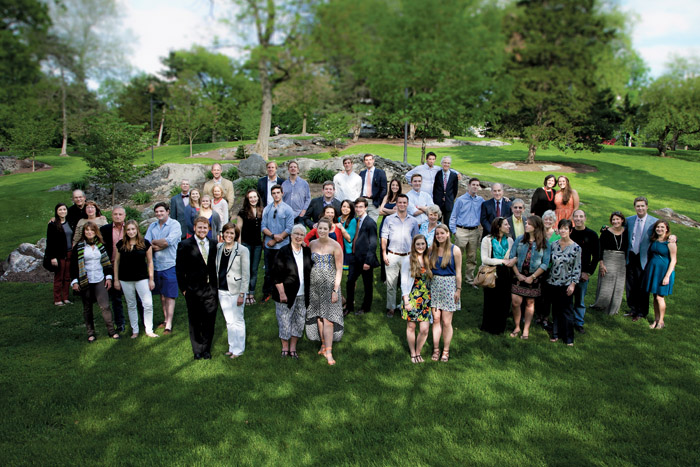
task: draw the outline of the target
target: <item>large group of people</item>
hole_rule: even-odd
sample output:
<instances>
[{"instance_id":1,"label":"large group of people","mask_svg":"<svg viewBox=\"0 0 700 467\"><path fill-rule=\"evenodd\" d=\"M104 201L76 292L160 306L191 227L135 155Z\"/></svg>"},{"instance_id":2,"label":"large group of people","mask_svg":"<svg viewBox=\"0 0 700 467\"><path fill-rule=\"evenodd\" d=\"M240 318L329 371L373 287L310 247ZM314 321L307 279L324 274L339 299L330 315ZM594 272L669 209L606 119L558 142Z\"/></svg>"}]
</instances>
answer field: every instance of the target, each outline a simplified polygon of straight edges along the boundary
<instances>
[{"instance_id":1,"label":"large group of people","mask_svg":"<svg viewBox=\"0 0 700 467\"><path fill-rule=\"evenodd\" d=\"M586 226L586 213L580 208L579 197L566 176L547 175L532 197L530 214L526 216L524 200L505 198L503 184L492 183L490 200L479 195L481 180L469 178L466 193L457 197L461 174L452 169L449 156L436 166L436 155L430 152L425 163L404 175L411 188L404 194L400 178L389 179L370 153L363 156L364 170L355 174L352 158L343 159L343 170L322 186L322 195L312 199L309 185L300 175L297 161L288 162L289 180L277 176L277 163L268 161L266 176L244 194L242 208L234 213L234 184L222 177L221 164L212 165L212 178L199 191L182 179L179 194L154 206L155 219L143 236L136 221L125 222L125 208L113 206L111 223L101 214L100 207L80 190L73 191L73 205L57 204L47 232L46 262L54 271L54 305L68 305L70 287L81 296L89 343L96 339L92 304L98 303L109 336L117 340L126 329L121 297L125 298L132 339L140 336L139 315L146 335L155 339L152 293L161 297L163 335L172 334L175 303L180 291L185 298L193 356L195 360L211 358L217 310L221 307L228 334L227 356L235 359L245 352L245 305L255 305L259 264L264 259L261 301L274 300L282 357L299 358L297 343L304 336L321 344L318 353L334 366L333 345L343 338L346 316L370 313L373 301L375 269L381 267L381 277L386 285L386 317L398 314L405 322L410 361L424 363L422 351L432 329L432 361L449 362L453 315L461 309L462 287L483 289L482 331L493 334L506 334L509 315L513 318L512 338L528 339L535 323L549 332L551 341L573 346L576 333L583 334L589 278L598 270L598 284L593 308L615 315L620 310L624 291L633 321L647 318L650 293L653 297L653 329L665 328L666 297L673 292L677 245L668 223L648 215L648 200L641 196L634 200L635 215L628 217L616 210L599 234ZM356 301L356 282L362 276L364 296Z\"/></svg>"}]
</instances>

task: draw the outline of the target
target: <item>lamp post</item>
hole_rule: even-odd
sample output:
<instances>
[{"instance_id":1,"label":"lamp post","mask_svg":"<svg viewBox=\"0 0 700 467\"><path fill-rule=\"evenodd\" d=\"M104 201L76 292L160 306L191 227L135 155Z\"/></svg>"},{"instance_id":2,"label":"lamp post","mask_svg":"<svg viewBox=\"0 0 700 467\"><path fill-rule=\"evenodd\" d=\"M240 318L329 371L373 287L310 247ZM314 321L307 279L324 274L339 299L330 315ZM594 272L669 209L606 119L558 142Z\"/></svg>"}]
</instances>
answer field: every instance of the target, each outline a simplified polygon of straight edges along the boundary
<instances>
[{"instance_id":1,"label":"lamp post","mask_svg":"<svg viewBox=\"0 0 700 467\"><path fill-rule=\"evenodd\" d=\"M403 162L407 164L408 163L407 158L407 140L408 124L408 120L406 119L404 123L404 147ZM408 88L405 88L405 95L406 101L408 98Z\"/></svg>"}]
</instances>

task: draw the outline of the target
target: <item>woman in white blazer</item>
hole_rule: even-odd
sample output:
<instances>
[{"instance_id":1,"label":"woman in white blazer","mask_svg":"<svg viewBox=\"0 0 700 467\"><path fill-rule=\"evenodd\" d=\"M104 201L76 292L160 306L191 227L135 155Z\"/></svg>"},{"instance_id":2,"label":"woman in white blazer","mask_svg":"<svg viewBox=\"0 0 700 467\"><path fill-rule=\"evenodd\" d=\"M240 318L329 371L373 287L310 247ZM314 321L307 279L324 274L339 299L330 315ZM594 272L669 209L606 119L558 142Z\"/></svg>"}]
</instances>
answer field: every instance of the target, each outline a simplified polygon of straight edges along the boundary
<instances>
[{"instance_id":1,"label":"woman in white blazer","mask_svg":"<svg viewBox=\"0 0 700 467\"><path fill-rule=\"evenodd\" d=\"M250 261L249 250L239 243L240 231L238 227L231 223L226 223L223 227L222 232L223 242L218 244L217 248L216 263L219 301L223 312L227 327L229 348L226 354L232 358L237 358L242 354L245 348L245 332L244 309L245 299L248 292L250 271Z\"/></svg>"}]
</instances>

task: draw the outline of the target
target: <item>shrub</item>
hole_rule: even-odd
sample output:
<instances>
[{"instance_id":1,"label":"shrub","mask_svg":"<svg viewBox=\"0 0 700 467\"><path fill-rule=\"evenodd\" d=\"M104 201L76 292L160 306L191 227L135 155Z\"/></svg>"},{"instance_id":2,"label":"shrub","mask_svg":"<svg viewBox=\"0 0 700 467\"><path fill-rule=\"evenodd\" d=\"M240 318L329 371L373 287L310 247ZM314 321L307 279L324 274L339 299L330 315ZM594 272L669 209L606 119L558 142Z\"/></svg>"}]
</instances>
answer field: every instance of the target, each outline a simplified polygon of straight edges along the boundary
<instances>
[{"instance_id":1,"label":"shrub","mask_svg":"<svg viewBox=\"0 0 700 467\"><path fill-rule=\"evenodd\" d=\"M145 176L151 173L155 170L160 167L161 163L149 162L148 163L144 165L142 169L141 176Z\"/></svg>"},{"instance_id":2,"label":"shrub","mask_svg":"<svg viewBox=\"0 0 700 467\"><path fill-rule=\"evenodd\" d=\"M147 192L137 192L131 196L131 200L140 205L145 204L150 202L152 198L152 194Z\"/></svg>"},{"instance_id":3,"label":"shrub","mask_svg":"<svg viewBox=\"0 0 700 467\"><path fill-rule=\"evenodd\" d=\"M81 190L85 191L90 183L85 179L81 179L81 180L72 181L71 184L71 191L77 190Z\"/></svg>"},{"instance_id":4,"label":"shrub","mask_svg":"<svg viewBox=\"0 0 700 467\"><path fill-rule=\"evenodd\" d=\"M213 175L211 171L212 170L208 170L205 175L205 176L207 180L211 180L213 179Z\"/></svg>"},{"instance_id":5,"label":"shrub","mask_svg":"<svg viewBox=\"0 0 700 467\"><path fill-rule=\"evenodd\" d=\"M142 218L142 214L138 209L128 206L127 206L123 209L125 209L126 219L124 220L135 220L138 222L140 222Z\"/></svg>"},{"instance_id":6,"label":"shrub","mask_svg":"<svg viewBox=\"0 0 700 467\"><path fill-rule=\"evenodd\" d=\"M3 173L3 175L10 175L12 173L11 170L4 170Z\"/></svg>"},{"instance_id":7,"label":"shrub","mask_svg":"<svg viewBox=\"0 0 700 467\"><path fill-rule=\"evenodd\" d=\"M170 191L170 195L171 197L181 193L182 189L181 189L180 185L176 185L172 187Z\"/></svg>"},{"instance_id":8,"label":"shrub","mask_svg":"<svg viewBox=\"0 0 700 467\"><path fill-rule=\"evenodd\" d=\"M338 148L334 147L330 149L329 153L330 157L339 157L340 155L340 151Z\"/></svg>"},{"instance_id":9,"label":"shrub","mask_svg":"<svg viewBox=\"0 0 700 467\"><path fill-rule=\"evenodd\" d=\"M307 181L311 183L322 183L329 180L332 180L335 174L334 170L319 168L314 168L308 171L307 177Z\"/></svg>"},{"instance_id":10,"label":"shrub","mask_svg":"<svg viewBox=\"0 0 700 467\"><path fill-rule=\"evenodd\" d=\"M235 189L236 193L238 193L242 196L250 189L257 189L257 178L253 177L248 177L246 178L238 179L235 183Z\"/></svg>"},{"instance_id":11,"label":"shrub","mask_svg":"<svg viewBox=\"0 0 700 467\"><path fill-rule=\"evenodd\" d=\"M235 158L240 160L241 159L246 159L248 155L245 148L245 145L242 144L237 147L235 154Z\"/></svg>"},{"instance_id":12,"label":"shrub","mask_svg":"<svg viewBox=\"0 0 700 467\"><path fill-rule=\"evenodd\" d=\"M230 180L235 180L239 178L238 168L234 166L224 172L223 172L222 176Z\"/></svg>"}]
</instances>

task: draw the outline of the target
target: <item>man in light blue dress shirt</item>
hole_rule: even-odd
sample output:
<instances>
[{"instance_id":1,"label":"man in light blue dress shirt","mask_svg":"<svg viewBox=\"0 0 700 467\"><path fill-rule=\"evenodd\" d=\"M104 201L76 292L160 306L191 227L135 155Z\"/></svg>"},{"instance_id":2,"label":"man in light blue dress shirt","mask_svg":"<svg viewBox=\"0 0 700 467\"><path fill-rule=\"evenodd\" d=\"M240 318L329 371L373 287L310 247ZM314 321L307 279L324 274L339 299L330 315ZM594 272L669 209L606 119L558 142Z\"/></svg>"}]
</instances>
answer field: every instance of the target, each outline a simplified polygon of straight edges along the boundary
<instances>
[{"instance_id":1,"label":"man in light blue dress shirt","mask_svg":"<svg viewBox=\"0 0 700 467\"><path fill-rule=\"evenodd\" d=\"M273 286L270 277L270 269L274 262L274 258L278 250L290 242L289 238L294 224L294 213L291 207L282 201L283 195L283 190L281 186L276 185L271 188L271 194L273 199L273 203L269 204L264 208L262 216L261 229L264 236L263 245L265 254L264 258L265 274L263 289L263 294L266 298L271 294Z\"/></svg>"},{"instance_id":2,"label":"man in light blue dress shirt","mask_svg":"<svg viewBox=\"0 0 700 467\"><path fill-rule=\"evenodd\" d=\"M421 191L422 177L420 174L414 174L411 178L411 184L413 189L406 193L409 202L408 205L408 213L416 219L419 225L428 220L427 215L427 208L433 204L432 195L427 193L428 192Z\"/></svg>"},{"instance_id":3,"label":"man in light blue dress shirt","mask_svg":"<svg viewBox=\"0 0 700 467\"><path fill-rule=\"evenodd\" d=\"M297 161L290 161L288 165L289 179L284 181L281 186L283 191L283 202L290 206L295 216L294 223L303 223L303 219L309 206L311 199L309 184L299 176L299 167Z\"/></svg>"},{"instance_id":4,"label":"man in light blue dress shirt","mask_svg":"<svg viewBox=\"0 0 700 467\"><path fill-rule=\"evenodd\" d=\"M484 200L481 196L477 195L480 185L480 181L476 178L470 178L467 193L457 198L449 222L449 226L450 230L455 236L454 244L464 251L464 255L466 259L465 275L465 282L475 288L478 288L473 284L476 265L476 257L477 251L480 245L480 237L479 226L480 222L481 206Z\"/></svg>"}]
</instances>

